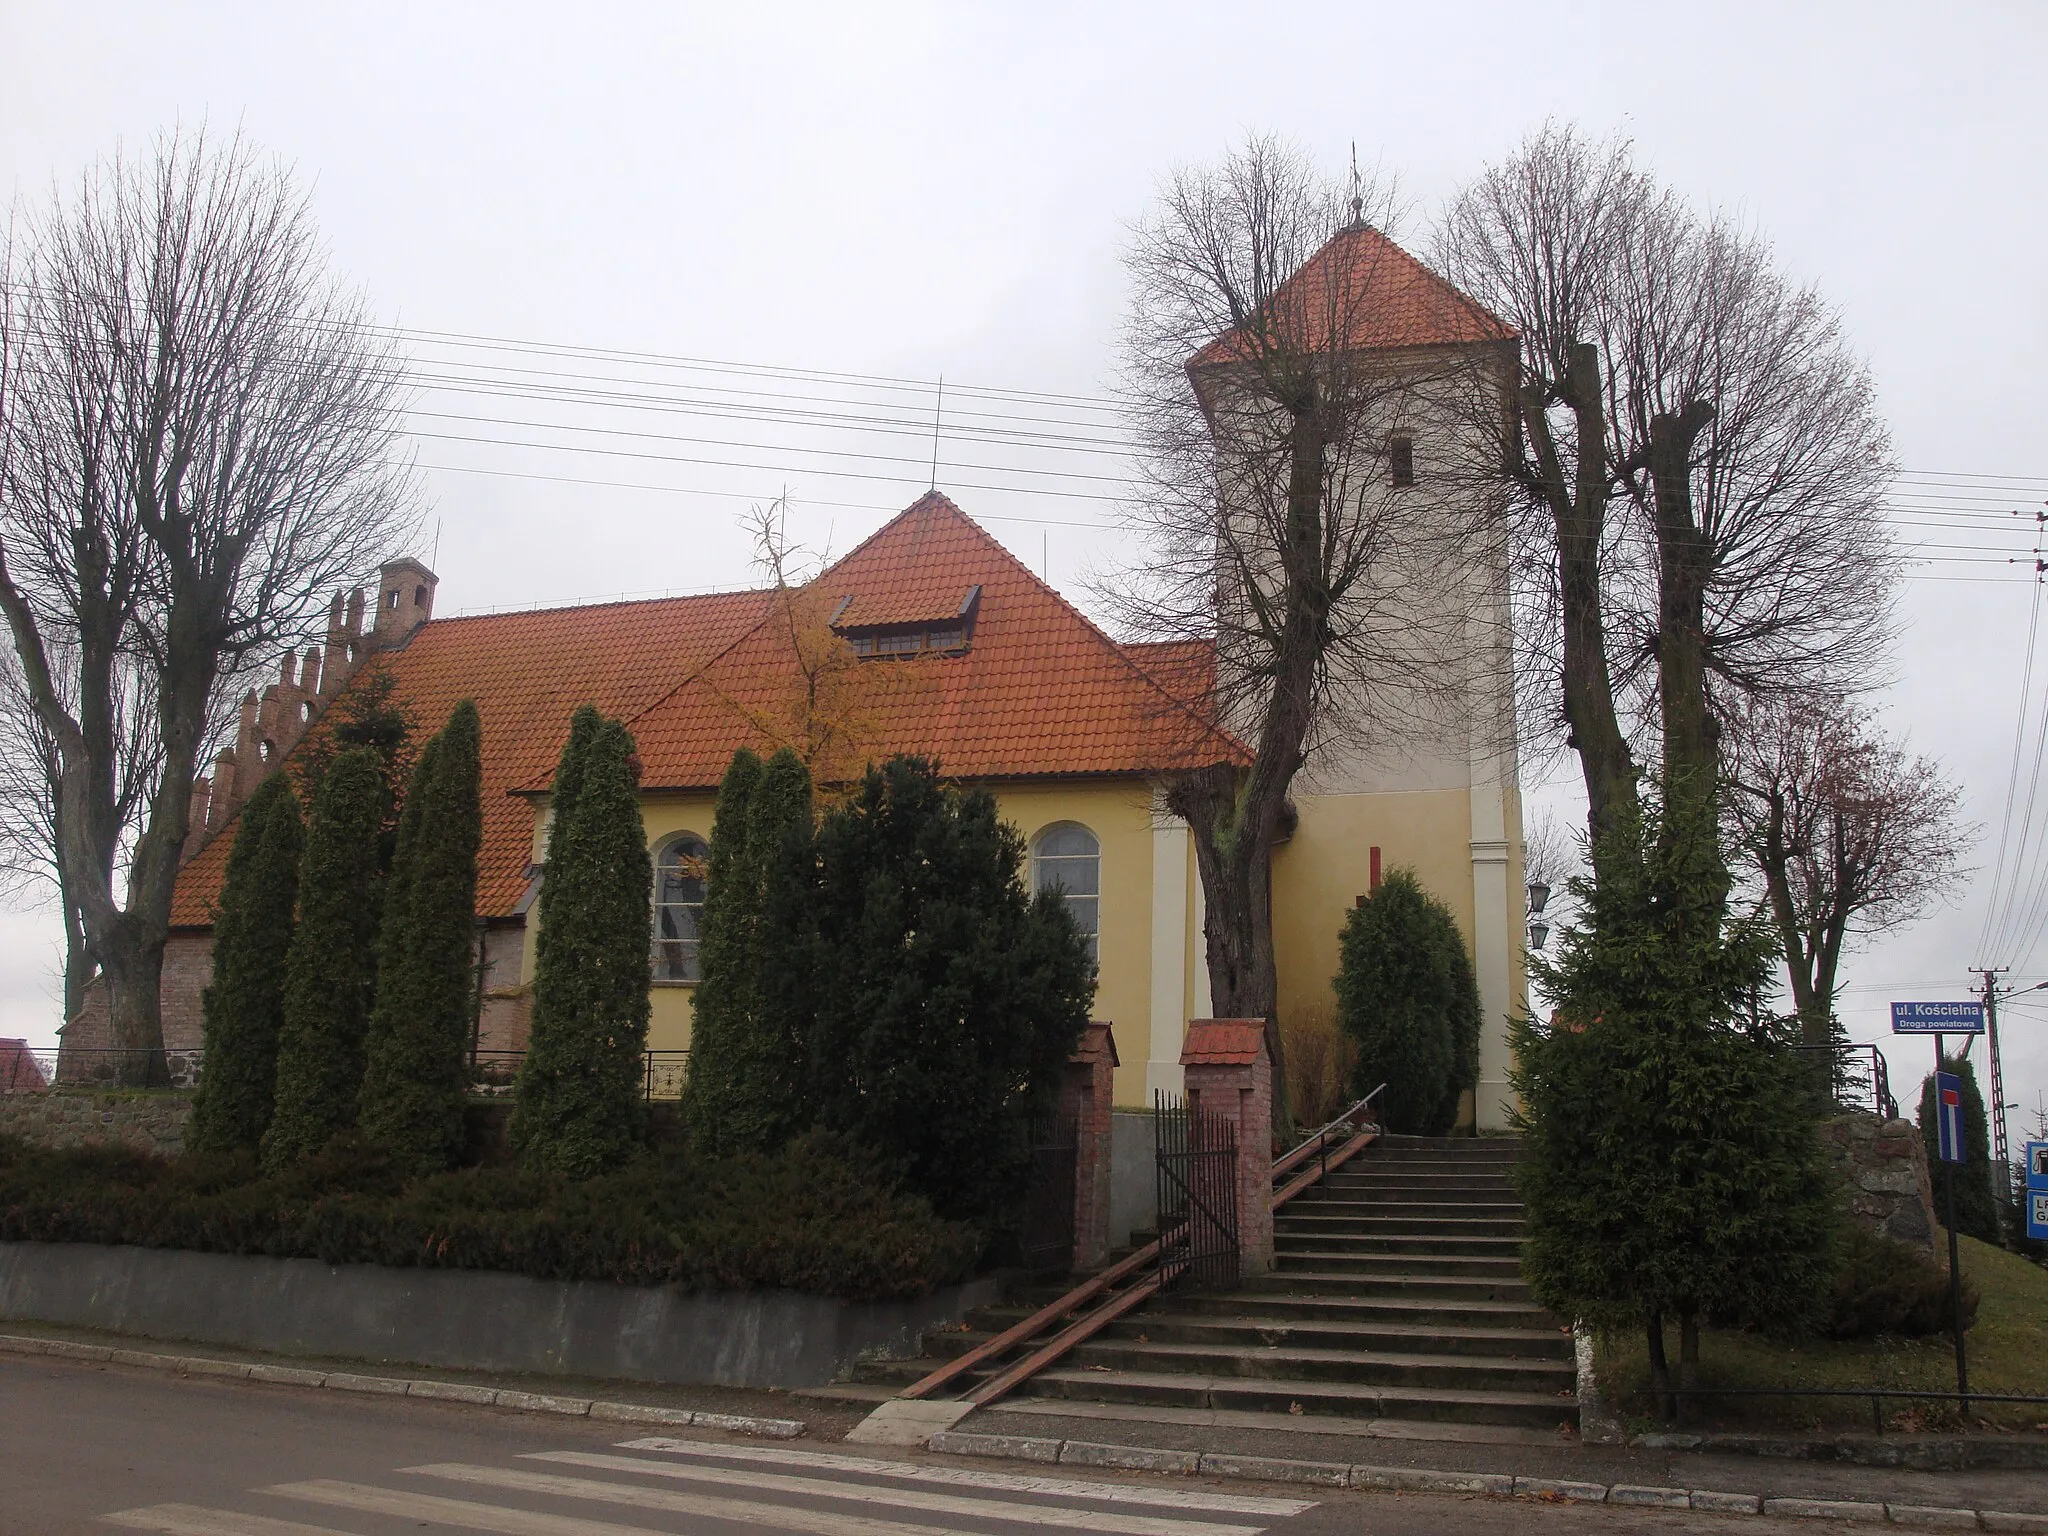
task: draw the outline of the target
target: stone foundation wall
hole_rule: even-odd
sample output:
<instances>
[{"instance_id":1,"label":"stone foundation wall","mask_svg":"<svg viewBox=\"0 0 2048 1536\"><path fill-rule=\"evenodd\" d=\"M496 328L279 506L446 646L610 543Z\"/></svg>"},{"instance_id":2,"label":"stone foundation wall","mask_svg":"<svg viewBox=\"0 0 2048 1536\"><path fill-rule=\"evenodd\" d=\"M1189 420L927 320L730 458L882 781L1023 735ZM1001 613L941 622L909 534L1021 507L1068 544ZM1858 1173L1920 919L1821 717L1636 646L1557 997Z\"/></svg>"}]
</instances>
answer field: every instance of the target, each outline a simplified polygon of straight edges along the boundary
<instances>
[{"instance_id":1,"label":"stone foundation wall","mask_svg":"<svg viewBox=\"0 0 2048 1536\"><path fill-rule=\"evenodd\" d=\"M1923 1142L1915 1124L1904 1119L1884 1121L1872 1113L1845 1113L1824 1125L1823 1134L1849 1193L1850 1208L1856 1217L1884 1235L1930 1250L1935 1249L1938 1227Z\"/></svg>"},{"instance_id":2,"label":"stone foundation wall","mask_svg":"<svg viewBox=\"0 0 2048 1536\"><path fill-rule=\"evenodd\" d=\"M191 1111L192 1095L178 1092L88 1092L63 1090L0 1095L0 1133L54 1149L96 1145L120 1145L167 1156L180 1152L186 1124Z\"/></svg>"}]
</instances>

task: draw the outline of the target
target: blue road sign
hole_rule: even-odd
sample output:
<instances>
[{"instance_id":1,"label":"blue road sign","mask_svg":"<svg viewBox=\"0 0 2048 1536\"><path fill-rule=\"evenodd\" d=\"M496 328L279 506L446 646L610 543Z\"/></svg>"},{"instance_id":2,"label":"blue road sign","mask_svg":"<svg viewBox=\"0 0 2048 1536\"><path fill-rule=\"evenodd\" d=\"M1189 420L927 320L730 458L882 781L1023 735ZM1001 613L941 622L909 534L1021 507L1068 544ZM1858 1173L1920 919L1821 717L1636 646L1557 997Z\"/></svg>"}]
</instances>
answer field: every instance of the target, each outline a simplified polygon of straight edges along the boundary
<instances>
[{"instance_id":1,"label":"blue road sign","mask_svg":"<svg viewBox=\"0 0 2048 1536\"><path fill-rule=\"evenodd\" d=\"M2027 1225L2028 1236L2033 1239L2048 1241L2048 1141L2033 1141L2026 1144L2025 1154Z\"/></svg>"},{"instance_id":2,"label":"blue road sign","mask_svg":"<svg viewBox=\"0 0 2048 1536\"><path fill-rule=\"evenodd\" d=\"M1965 1143L1960 1077L1955 1074L1937 1072L1935 1076L1940 1160L1953 1163L1963 1163Z\"/></svg>"},{"instance_id":3,"label":"blue road sign","mask_svg":"<svg viewBox=\"0 0 2048 1536\"><path fill-rule=\"evenodd\" d=\"M1975 1034L1984 1031L1984 1004L1977 1000L1950 1002L1891 1002L1892 1032L1896 1034Z\"/></svg>"}]
</instances>

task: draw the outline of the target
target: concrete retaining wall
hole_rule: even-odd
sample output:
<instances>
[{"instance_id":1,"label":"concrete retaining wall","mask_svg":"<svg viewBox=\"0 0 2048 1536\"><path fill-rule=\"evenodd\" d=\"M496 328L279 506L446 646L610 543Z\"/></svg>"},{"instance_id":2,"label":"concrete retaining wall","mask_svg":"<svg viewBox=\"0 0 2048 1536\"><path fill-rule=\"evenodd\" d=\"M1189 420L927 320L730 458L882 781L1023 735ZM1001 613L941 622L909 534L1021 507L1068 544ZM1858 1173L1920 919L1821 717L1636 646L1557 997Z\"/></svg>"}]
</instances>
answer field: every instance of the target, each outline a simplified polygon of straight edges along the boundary
<instances>
[{"instance_id":1,"label":"concrete retaining wall","mask_svg":"<svg viewBox=\"0 0 2048 1536\"><path fill-rule=\"evenodd\" d=\"M192 1101L191 1094L171 1091L125 1092L96 1092L61 1089L47 1092L0 1094L0 1134L14 1135L33 1144L56 1148L90 1145L122 1145L168 1156L179 1152Z\"/></svg>"},{"instance_id":2,"label":"concrete retaining wall","mask_svg":"<svg viewBox=\"0 0 2048 1536\"><path fill-rule=\"evenodd\" d=\"M1150 1230L1156 1225L1157 1205L1155 1176L1156 1132L1151 1110L1114 1110L1111 1119L1111 1179L1109 1241L1113 1248L1128 1244L1132 1230Z\"/></svg>"},{"instance_id":3,"label":"concrete retaining wall","mask_svg":"<svg viewBox=\"0 0 2048 1536\"><path fill-rule=\"evenodd\" d=\"M507 1370L674 1383L786 1388L831 1382L861 1357L916 1355L920 1334L999 1298L1000 1281L986 1277L907 1303L857 1303L785 1292L702 1294L588 1281L549 1281L492 1272L411 1269L84 1244L0 1243L0 1320L70 1324L169 1340L190 1340L286 1354L334 1356L481 1370Z\"/></svg>"}]
</instances>

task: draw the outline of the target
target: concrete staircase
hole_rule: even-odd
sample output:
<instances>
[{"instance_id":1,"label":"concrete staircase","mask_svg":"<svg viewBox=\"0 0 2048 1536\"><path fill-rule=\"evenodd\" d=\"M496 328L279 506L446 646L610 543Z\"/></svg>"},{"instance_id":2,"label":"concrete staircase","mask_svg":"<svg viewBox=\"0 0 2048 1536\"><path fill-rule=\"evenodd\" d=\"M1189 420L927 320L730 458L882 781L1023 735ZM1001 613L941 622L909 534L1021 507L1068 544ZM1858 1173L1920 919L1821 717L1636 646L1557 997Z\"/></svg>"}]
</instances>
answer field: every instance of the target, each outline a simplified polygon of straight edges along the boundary
<instances>
[{"instance_id":1,"label":"concrete staircase","mask_svg":"<svg viewBox=\"0 0 2048 1536\"><path fill-rule=\"evenodd\" d=\"M1336 1419L1413 1421L1414 1425L1510 1426L1551 1433L1577 1420L1572 1342L1568 1330L1529 1299L1517 1258L1522 1213L1508 1176L1516 1145L1511 1139L1389 1137L1282 1208L1276 1220L1276 1270L1231 1293L1168 1295L1152 1300L1023 1385L1009 1402L1017 1411L1078 1412L1083 1404L1118 1405L1135 1416L1181 1419L1191 1411L1227 1411L1231 1422L1313 1430ZM865 1364L846 1395L876 1398L919 1377L1056 1297L1051 1288L970 1316L967 1329L927 1335L924 1360Z\"/></svg>"}]
</instances>

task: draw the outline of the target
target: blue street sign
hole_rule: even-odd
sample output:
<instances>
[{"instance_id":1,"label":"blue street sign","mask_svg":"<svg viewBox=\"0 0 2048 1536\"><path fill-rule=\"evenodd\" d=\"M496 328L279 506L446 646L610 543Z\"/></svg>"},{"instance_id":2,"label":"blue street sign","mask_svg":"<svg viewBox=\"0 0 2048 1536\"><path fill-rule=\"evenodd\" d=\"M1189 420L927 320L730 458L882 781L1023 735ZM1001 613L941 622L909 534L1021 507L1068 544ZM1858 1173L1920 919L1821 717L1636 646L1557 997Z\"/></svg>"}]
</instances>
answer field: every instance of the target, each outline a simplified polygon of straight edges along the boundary
<instances>
[{"instance_id":1,"label":"blue street sign","mask_svg":"<svg viewBox=\"0 0 2048 1536\"><path fill-rule=\"evenodd\" d=\"M2048 1241L2048 1141L2033 1141L2026 1144L2024 1164L2026 1175L2027 1234L2031 1239Z\"/></svg>"},{"instance_id":2,"label":"blue street sign","mask_svg":"<svg viewBox=\"0 0 2048 1536\"><path fill-rule=\"evenodd\" d=\"M1963 1163L1965 1142L1960 1077L1955 1074L1937 1072L1935 1076L1937 1121L1939 1134L1939 1159L1945 1162Z\"/></svg>"},{"instance_id":3,"label":"blue street sign","mask_svg":"<svg viewBox=\"0 0 2048 1536\"><path fill-rule=\"evenodd\" d=\"M1984 1031L1984 1005L1980 1000L1950 1002L1891 1002L1892 1032L1896 1034L1975 1034Z\"/></svg>"}]
</instances>

